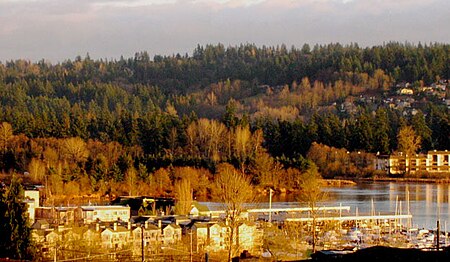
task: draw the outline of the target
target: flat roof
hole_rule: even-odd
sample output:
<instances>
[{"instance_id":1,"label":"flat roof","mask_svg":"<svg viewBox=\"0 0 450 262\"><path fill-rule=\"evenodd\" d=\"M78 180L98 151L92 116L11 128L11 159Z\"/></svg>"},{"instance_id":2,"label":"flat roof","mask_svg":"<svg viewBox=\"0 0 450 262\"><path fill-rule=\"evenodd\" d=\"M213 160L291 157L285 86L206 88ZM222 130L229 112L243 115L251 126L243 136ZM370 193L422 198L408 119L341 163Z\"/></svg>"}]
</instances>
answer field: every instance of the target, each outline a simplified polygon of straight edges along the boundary
<instances>
[{"instance_id":1,"label":"flat roof","mask_svg":"<svg viewBox=\"0 0 450 262\"><path fill-rule=\"evenodd\" d=\"M117 209L123 209L130 210L130 207L128 206L108 205L110 206L83 206L79 207L82 208L84 210L91 210L108 209L112 210Z\"/></svg>"}]
</instances>

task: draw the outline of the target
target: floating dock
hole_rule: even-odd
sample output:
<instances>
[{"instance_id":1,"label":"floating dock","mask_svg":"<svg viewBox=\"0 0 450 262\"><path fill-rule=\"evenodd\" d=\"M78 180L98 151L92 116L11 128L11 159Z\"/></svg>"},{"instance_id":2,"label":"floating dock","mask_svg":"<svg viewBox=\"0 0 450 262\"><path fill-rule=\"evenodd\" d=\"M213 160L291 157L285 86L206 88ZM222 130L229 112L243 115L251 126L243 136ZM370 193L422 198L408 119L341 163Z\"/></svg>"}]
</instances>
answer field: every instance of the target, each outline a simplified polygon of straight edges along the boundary
<instances>
[{"instance_id":1,"label":"floating dock","mask_svg":"<svg viewBox=\"0 0 450 262\"><path fill-rule=\"evenodd\" d=\"M382 221L389 220L396 220L411 219L413 215L391 215L387 214L389 215L373 215L363 216L365 215L359 216L354 215L352 216L343 216L321 217L317 217L316 216L315 221L336 221L340 222L347 221L373 221L377 220L379 221L384 220ZM312 222L314 218L310 217L303 217L299 218L286 218L286 222Z\"/></svg>"},{"instance_id":2,"label":"floating dock","mask_svg":"<svg viewBox=\"0 0 450 262\"><path fill-rule=\"evenodd\" d=\"M295 212L309 212L313 209L310 207L288 207L286 208L263 208L247 209L248 214L249 213L266 213L273 212L271 213L280 212L284 212L288 213ZM315 211L321 211L319 212L330 211L350 211L350 206L323 206L315 208Z\"/></svg>"}]
</instances>

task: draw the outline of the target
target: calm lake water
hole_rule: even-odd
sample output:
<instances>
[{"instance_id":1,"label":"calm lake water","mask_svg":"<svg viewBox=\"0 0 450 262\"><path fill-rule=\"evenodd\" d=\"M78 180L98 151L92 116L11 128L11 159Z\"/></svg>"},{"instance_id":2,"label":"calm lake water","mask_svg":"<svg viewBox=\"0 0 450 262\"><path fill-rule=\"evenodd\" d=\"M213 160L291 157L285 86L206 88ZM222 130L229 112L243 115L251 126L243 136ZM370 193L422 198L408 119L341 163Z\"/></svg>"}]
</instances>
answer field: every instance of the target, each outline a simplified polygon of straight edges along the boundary
<instances>
[{"instance_id":1,"label":"calm lake water","mask_svg":"<svg viewBox=\"0 0 450 262\"><path fill-rule=\"evenodd\" d=\"M388 213L395 214L396 206L399 213L403 214L407 214L408 206L407 199L409 193L409 209L413 217L412 223L414 227L432 229L436 228L436 222L439 217L441 225L441 230L445 230L445 224L448 224L448 230L450 230L450 185L444 184L410 183L382 182L367 182L352 186L328 187L324 190L328 193L328 199L324 205L336 205L351 206L350 212L345 214L355 214L357 207L359 215L366 214L370 214L372 207L372 199L376 215L379 213L384 214ZM275 204L277 206L289 206L295 203L294 197L283 198L282 196L277 196L273 201L280 201Z\"/></svg>"},{"instance_id":2,"label":"calm lake water","mask_svg":"<svg viewBox=\"0 0 450 262\"><path fill-rule=\"evenodd\" d=\"M370 183L361 183L355 186L337 187L331 187L326 189L330 197L329 203L340 203L351 206L351 212L355 212L356 206L361 213L370 213L373 199L376 213L380 212L383 213L388 212L395 213L396 208L401 209L401 214L407 214L408 201L407 200L409 194L409 206L410 212L413 216L412 222L415 227L432 229L436 227L436 222L438 218L440 219L442 231L447 223L450 230L450 185L444 184L408 183L382 182L372 182Z\"/></svg>"}]
</instances>

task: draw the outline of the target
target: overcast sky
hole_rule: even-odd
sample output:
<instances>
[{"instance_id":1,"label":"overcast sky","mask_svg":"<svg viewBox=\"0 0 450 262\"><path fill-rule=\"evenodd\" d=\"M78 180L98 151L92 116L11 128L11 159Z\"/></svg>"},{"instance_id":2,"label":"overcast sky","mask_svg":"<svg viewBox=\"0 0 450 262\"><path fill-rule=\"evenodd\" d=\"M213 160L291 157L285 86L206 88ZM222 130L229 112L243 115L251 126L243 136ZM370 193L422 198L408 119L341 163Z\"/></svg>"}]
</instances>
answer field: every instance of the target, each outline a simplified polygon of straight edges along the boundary
<instances>
[{"instance_id":1,"label":"overcast sky","mask_svg":"<svg viewBox=\"0 0 450 262\"><path fill-rule=\"evenodd\" d=\"M150 55L159 54L190 53L199 44L213 44L222 43L226 46L244 43L254 43L259 46L284 44L301 47L304 43L308 44L338 42L345 44L355 42L363 46L377 45L389 41L424 43L437 42L450 43L450 0L0 0L0 61L22 58L34 61L44 59L54 62L72 59L79 55L84 57L88 52L92 58L118 58L122 55L129 57L140 51L148 51Z\"/></svg>"}]
</instances>

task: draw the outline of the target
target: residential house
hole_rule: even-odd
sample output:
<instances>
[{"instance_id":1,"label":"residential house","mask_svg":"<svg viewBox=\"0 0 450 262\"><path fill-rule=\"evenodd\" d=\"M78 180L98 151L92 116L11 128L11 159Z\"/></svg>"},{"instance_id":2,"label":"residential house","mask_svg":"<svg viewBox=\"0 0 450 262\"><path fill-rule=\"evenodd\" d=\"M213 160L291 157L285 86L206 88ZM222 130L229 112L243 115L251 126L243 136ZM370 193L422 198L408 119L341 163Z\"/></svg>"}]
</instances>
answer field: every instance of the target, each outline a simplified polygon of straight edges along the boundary
<instances>
[{"instance_id":1,"label":"residential house","mask_svg":"<svg viewBox=\"0 0 450 262\"><path fill-rule=\"evenodd\" d=\"M236 243L239 248L239 254L245 250L249 251L252 254L256 254L261 251L262 243L262 230L258 229L256 223L247 221L241 223L237 228L237 232Z\"/></svg>"},{"instance_id":2,"label":"residential house","mask_svg":"<svg viewBox=\"0 0 450 262\"><path fill-rule=\"evenodd\" d=\"M41 219L39 219L34 222L31 227L31 234L32 238L36 244L44 244L46 240L45 237L52 229L50 229L50 225L47 220Z\"/></svg>"},{"instance_id":3,"label":"residential house","mask_svg":"<svg viewBox=\"0 0 450 262\"><path fill-rule=\"evenodd\" d=\"M122 249L127 246L130 242L131 236L130 232L131 230L126 227L122 226L120 226L116 223L114 223L112 228L109 227L104 229L101 233L101 238L102 246L104 249L115 250Z\"/></svg>"},{"instance_id":4,"label":"residential house","mask_svg":"<svg viewBox=\"0 0 450 262\"><path fill-rule=\"evenodd\" d=\"M409 88L400 88L402 89L398 90L398 94L403 95L413 95L414 93L413 89Z\"/></svg>"},{"instance_id":5,"label":"residential house","mask_svg":"<svg viewBox=\"0 0 450 262\"><path fill-rule=\"evenodd\" d=\"M162 238L162 233L161 228L158 227L153 224L151 224L147 222L144 227L144 233L145 243L152 246L158 246L161 244Z\"/></svg>"},{"instance_id":6,"label":"residential house","mask_svg":"<svg viewBox=\"0 0 450 262\"><path fill-rule=\"evenodd\" d=\"M191 232L193 240L193 245L196 252L200 252L198 251L203 250L209 245L209 236L210 238L209 228L210 224L209 223L201 222L197 222L193 224L191 228Z\"/></svg>"},{"instance_id":7,"label":"residential house","mask_svg":"<svg viewBox=\"0 0 450 262\"><path fill-rule=\"evenodd\" d=\"M181 227L177 224L169 224L162 229L162 242L164 245L168 245L173 244L179 241L181 241L181 237L182 233Z\"/></svg>"},{"instance_id":8,"label":"residential house","mask_svg":"<svg viewBox=\"0 0 450 262\"><path fill-rule=\"evenodd\" d=\"M209 227L209 245L207 249L208 251L215 252L219 252L227 249L227 247L229 242L229 238L228 232L229 234L230 227L221 222L219 223L213 224L213 225Z\"/></svg>"},{"instance_id":9,"label":"residential house","mask_svg":"<svg viewBox=\"0 0 450 262\"><path fill-rule=\"evenodd\" d=\"M90 227L88 228L84 231L82 236L86 246L91 247L99 246L101 242L102 238L101 237L101 228L99 224L96 224L95 229Z\"/></svg>"},{"instance_id":10,"label":"residential house","mask_svg":"<svg viewBox=\"0 0 450 262\"><path fill-rule=\"evenodd\" d=\"M156 246L160 246L162 239L162 233L161 228L158 227L153 224L146 222L145 225L139 226L134 229L133 230L132 235L133 233L133 238L136 239L142 240L142 236L143 237L144 245L147 246L155 247Z\"/></svg>"},{"instance_id":11,"label":"residential house","mask_svg":"<svg viewBox=\"0 0 450 262\"><path fill-rule=\"evenodd\" d=\"M32 225L32 229L41 230L43 230L50 229L50 225L48 221L44 219L39 219L35 221Z\"/></svg>"},{"instance_id":12,"label":"residential house","mask_svg":"<svg viewBox=\"0 0 450 262\"><path fill-rule=\"evenodd\" d=\"M61 243L63 238L63 237L62 233L57 230L50 230L52 231L48 231L46 235L45 233L45 243L50 246L54 246L58 243Z\"/></svg>"},{"instance_id":13,"label":"residential house","mask_svg":"<svg viewBox=\"0 0 450 262\"><path fill-rule=\"evenodd\" d=\"M190 215L196 217L207 217L214 218L225 217L225 213L226 208L224 204L220 203L216 203L206 202L203 203L194 201L192 204L191 208Z\"/></svg>"},{"instance_id":14,"label":"residential house","mask_svg":"<svg viewBox=\"0 0 450 262\"><path fill-rule=\"evenodd\" d=\"M32 229L31 232L31 237L36 245L44 245L45 241L46 230L38 229ZM50 232L50 231L51 230L47 231Z\"/></svg>"}]
</instances>

